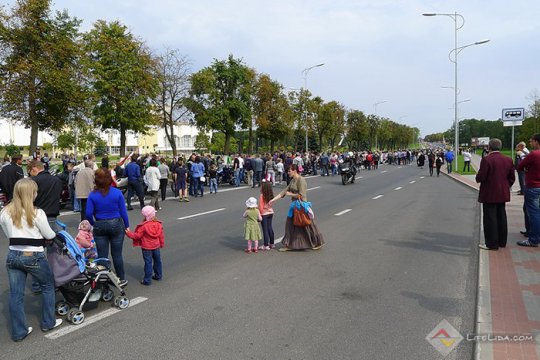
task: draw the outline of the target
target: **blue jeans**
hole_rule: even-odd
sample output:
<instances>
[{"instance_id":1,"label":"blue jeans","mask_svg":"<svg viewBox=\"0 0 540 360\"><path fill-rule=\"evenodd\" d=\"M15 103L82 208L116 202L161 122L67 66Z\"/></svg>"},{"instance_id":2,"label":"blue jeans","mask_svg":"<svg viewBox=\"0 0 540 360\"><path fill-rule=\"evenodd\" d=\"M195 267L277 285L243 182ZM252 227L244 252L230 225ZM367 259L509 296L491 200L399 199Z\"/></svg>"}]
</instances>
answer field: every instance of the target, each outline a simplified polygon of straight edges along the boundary
<instances>
[{"instance_id":1,"label":"blue jeans","mask_svg":"<svg viewBox=\"0 0 540 360\"><path fill-rule=\"evenodd\" d=\"M57 233L60 231L58 224L56 223L57 219L56 217L47 217L47 218L49 225L54 232ZM31 287L32 291L33 292L37 294L41 292L41 287L39 282L36 278L32 276L32 283Z\"/></svg>"},{"instance_id":2,"label":"blue jeans","mask_svg":"<svg viewBox=\"0 0 540 360\"><path fill-rule=\"evenodd\" d=\"M234 169L234 174L235 186L238 187L240 186L240 169L236 169L235 171Z\"/></svg>"},{"instance_id":3,"label":"blue jeans","mask_svg":"<svg viewBox=\"0 0 540 360\"><path fill-rule=\"evenodd\" d=\"M272 225L273 214L268 214L270 215L263 215L262 218L262 222L261 222L264 239L264 246L274 245L274 233Z\"/></svg>"},{"instance_id":4,"label":"blue jeans","mask_svg":"<svg viewBox=\"0 0 540 360\"><path fill-rule=\"evenodd\" d=\"M55 323L55 300L54 279L44 252L26 252L9 250L6 265L10 287L9 304L11 327L11 336L12 340L17 341L22 339L27 336L28 330L24 308L24 296L26 279L28 274L38 281L40 285L42 293L42 304L41 329L50 329L54 327Z\"/></svg>"},{"instance_id":5,"label":"blue jeans","mask_svg":"<svg viewBox=\"0 0 540 360\"><path fill-rule=\"evenodd\" d=\"M452 171L452 161L447 161L447 173L451 173Z\"/></svg>"},{"instance_id":6,"label":"blue jeans","mask_svg":"<svg viewBox=\"0 0 540 360\"><path fill-rule=\"evenodd\" d=\"M162 264L160 254L160 248L151 250L142 249L142 253L144 261L144 277L143 282L146 284L150 284L152 280L152 275L155 275L156 279L160 280L162 277Z\"/></svg>"},{"instance_id":7,"label":"blue jeans","mask_svg":"<svg viewBox=\"0 0 540 360\"><path fill-rule=\"evenodd\" d=\"M122 252L124 236L124 232L125 228L122 218L114 218L116 219L100 220L96 221L94 227L93 232L98 254L98 258L108 258L109 254L109 244L111 249L111 253L115 271L117 275L121 280L125 279L124 265L123 261Z\"/></svg>"},{"instance_id":8,"label":"blue jeans","mask_svg":"<svg viewBox=\"0 0 540 360\"><path fill-rule=\"evenodd\" d=\"M210 193L215 192L213 193L217 193L218 186L217 182L217 178L210 178Z\"/></svg>"},{"instance_id":9,"label":"blue jeans","mask_svg":"<svg viewBox=\"0 0 540 360\"><path fill-rule=\"evenodd\" d=\"M192 196L198 196L198 195L202 196L204 195L203 184L199 177L193 177L193 187L194 195Z\"/></svg>"},{"instance_id":10,"label":"blue jeans","mask_svg":"<svg viewBox=\"0 0 540 360\"><path fill-rule=\"evenodd\" d=\"M540 239L539 240L540 232L540 188L526 188L524 197L527 214L529 218L529 241L534 244L538 244Z\"/></svg>"},{"instance_id":11,"label":"blue jeans","mask_svg":"<svg viewBox=\"0 0 540 360\"><path fill-rule=\"evenodd\" d=\"M128 208L131 208L131 198L133 197L134 193L136 194L138 198L140 203L141 209L145 206L144 203L144 198L145 198L143 185L140 181L136 180L134 181L129 181L128 184L128 191L127 200Z\"/></svg>"}]
</instances>

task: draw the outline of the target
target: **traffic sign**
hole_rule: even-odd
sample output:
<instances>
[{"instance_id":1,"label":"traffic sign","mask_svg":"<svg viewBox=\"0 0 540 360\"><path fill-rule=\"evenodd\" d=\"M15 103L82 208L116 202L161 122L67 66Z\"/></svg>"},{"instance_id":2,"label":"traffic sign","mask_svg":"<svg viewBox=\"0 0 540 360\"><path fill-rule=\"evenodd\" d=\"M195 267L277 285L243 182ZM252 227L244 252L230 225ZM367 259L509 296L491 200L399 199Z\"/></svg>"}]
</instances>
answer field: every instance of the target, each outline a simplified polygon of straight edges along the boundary
<instances>
[{"instance_id":1,"label":"traffic sign","mask_svg":"<svg viewBox=\"0 0 540 360\"><path fill-rule=\"evenodd\" d=\"M508 108L502 110L502 120L505 121L509 121L513 122L518 121L523 121L525 116L525 109L523 108Z\"/></svg>"}]
</instances>

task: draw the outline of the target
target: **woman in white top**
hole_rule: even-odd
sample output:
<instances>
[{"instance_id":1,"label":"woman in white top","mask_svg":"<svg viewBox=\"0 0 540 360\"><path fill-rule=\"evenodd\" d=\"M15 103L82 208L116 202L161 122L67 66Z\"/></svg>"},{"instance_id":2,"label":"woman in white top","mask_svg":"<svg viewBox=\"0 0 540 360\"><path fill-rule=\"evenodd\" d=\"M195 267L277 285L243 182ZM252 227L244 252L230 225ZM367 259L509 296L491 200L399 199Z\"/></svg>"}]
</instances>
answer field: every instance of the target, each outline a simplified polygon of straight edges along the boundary
<instances>
[{"instance_id":1,"label":"woman in white top","mask_svg":"<svg viewBox=\"0 0 540 360\"><path fill-rule=\"evenodd\" d=\"M161 208L159 205L159 197L158 193L160 188L161 173L157 166L157 160L153 158L149 161L149 166L146 170L144 178L145 183L148 187L148 192L151 196L150 204L149 205L154 207L156 210L160 210Z\"/></svg>"},{"instance_id":2,"label":"woman in white top","mask_svg":"<svg viewBox=\"0 0 540 360\"><path fill-rule=\"evenodd\" d=\"M15 185L13 199L0 213L0 224L10 244L6 264L10 287L9 304L12 340L17 341L23 340L33 329L27 326L24 308L24 294L27 275L30 274L39 283L42 293L42 306L41 327L42 331L48 331L62 323L62 319L55 319L55 300L54 279L46 257L44 249L45 241L53 239L56 235L49 225L46 215L43 210L34 207L33 202L37 194L37 185L32 179L20 179Z\"/></svg>"}]
</instances>

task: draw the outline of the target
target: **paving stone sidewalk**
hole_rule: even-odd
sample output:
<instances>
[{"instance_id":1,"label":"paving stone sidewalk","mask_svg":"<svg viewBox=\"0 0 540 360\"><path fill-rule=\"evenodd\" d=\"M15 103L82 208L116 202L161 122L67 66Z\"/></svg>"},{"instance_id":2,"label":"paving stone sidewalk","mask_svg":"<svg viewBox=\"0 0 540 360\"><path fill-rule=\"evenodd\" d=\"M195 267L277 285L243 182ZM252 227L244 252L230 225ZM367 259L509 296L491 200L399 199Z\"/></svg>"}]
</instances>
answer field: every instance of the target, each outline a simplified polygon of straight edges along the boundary
<instances>
[{"instance_id":1,"label":"paving stone sidewalk","mask_svg":"<svg viewBox=\"0 0 540 360\"><path fill-rule=\"evenodd\" d=\"M540 248L530 248L517 246L515 242L525 239L519 231L524 230L523 205L523 196L516 195L519 188L516 175L516 181L512 190L511 200L506 206L508 226L508 243L506 248L495 251L479 250L479 287L477 307L477 334L491 335L492 340L495 335L510 336L500 341L478 341L476 345L476 359L487 360L540 360ZM474 179L475 175L461 175L452 173L447 176L476 189L480 188ZM479 168L481 157L474 154L471 164L475 169ZM512 337L522 335L533 335L533 340L525 340ZM480 225L480 242L484 243L482 224L482 219Z\"/></svg>"}]
</instances>

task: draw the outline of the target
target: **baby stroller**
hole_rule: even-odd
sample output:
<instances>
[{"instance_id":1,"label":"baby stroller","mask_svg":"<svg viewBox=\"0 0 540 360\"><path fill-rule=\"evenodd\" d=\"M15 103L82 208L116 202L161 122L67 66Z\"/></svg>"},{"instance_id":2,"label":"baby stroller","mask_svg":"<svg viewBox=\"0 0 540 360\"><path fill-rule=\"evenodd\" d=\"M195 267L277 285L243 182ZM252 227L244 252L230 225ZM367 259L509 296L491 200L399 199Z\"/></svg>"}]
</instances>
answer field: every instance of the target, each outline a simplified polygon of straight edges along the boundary
<instances>
[{"instance_id":1,"label":"baby stroller","mask_svg":"<svg viewBox=\"0 0 540 360\"><path fill-rule=\"evenodd\" d=\"M55 303L56 313L61 316L67 315L67 320L73 324L78 325L85 321L84 311L97 308L99 300L107 302L112 301L117 308L124 309L129 306L130 301L120 283L119 279L110 268L109 259L97 259L92 262L86 262L83 253L72 236L65 231L65 223L57 222L63 230L59 232L48 250L48 260L55 279L55 285L65 299ZM115 296L114 290L120 294Z\"/></svg>"}]
</instances>

